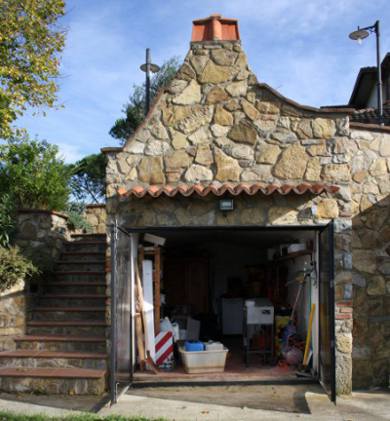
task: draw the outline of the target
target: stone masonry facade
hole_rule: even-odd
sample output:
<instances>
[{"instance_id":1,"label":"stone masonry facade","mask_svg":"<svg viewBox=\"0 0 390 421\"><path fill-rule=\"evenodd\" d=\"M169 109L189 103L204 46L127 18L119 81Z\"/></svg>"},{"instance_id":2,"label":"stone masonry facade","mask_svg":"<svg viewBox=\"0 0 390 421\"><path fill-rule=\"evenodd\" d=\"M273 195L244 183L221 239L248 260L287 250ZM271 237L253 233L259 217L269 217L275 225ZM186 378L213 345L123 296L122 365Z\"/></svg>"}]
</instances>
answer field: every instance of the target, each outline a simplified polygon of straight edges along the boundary
<instances>
[{"instance_id":1,"label":"stone masonry facade","mask_svg":"<svg viewBox=\"0 0 390 421\"><path fill-rule=\"evenodd\" d=\"M337 111L302 106L285 98L265 84L259 83L249 68L239 41L213 41L209 42L193 42L183 64L169 86L160 94L144 122L122 148L105 148L108 157L107 174L107 223L117 219L121 225L136 227L201 225L256 225L261 226L326 224L331 220L335 221L336 312L337 393L350 393L352 385L367 386L384 381L384 375L389 373L389 307L390 293L389 265L390 241L389 211L390 133L378 131L356 130L350 126L348 116ZM187 198L180 195L138 198L127 193L139 188L203 184L219 186L224 183L236 184L295 185L302 183L337 185L337 193L272 195L249 196L244 193L235 198L235 210L225 216L218 211L218 198L211 194L201 198L195 193Z\"/></svg>"}]
</instances>

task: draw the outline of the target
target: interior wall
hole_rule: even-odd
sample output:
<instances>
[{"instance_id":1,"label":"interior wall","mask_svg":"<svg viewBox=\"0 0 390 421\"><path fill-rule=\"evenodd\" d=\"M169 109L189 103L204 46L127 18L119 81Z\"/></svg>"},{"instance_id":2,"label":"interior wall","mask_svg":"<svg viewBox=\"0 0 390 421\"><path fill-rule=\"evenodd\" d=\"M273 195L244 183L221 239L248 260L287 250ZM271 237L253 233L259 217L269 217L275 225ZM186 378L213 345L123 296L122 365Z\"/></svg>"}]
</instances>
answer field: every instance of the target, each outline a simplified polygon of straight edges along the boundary
<instances>
[{"instance_id":1,"label":"interior wall","mask_svg":"<svg viewBox=\"0 0 390 421\"><path fill-rule=\"evenodd\" d=\"M259 246L231 243L211 243L207 248L211 254L211 270L213 294L213 306L215 310L217 309L218 301L221 296L228 291L228 278L240 278L244 284L247 278L246 266L257 265L263 263L266 259L266 251Z\"/></svg>"}]
</instances>

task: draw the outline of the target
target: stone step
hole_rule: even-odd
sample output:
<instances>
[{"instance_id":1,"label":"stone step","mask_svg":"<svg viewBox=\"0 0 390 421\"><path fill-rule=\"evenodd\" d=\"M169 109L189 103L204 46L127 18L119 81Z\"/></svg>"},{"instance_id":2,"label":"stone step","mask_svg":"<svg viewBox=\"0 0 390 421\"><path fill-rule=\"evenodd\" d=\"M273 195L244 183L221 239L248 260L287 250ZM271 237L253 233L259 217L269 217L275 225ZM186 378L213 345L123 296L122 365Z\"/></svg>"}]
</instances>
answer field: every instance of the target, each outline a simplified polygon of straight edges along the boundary
<instances>
[{"instance_id":1,"label":"stone step","mask_svg":"<svg viewBox=\"0 0 390 421\"><path fill-rule=\"evenodd\" d=\"M74 242L69 242L65 243L65 252L96 252L105 253L107 246L105 242L95 241L72 241Z\"/></svg>"},{"instance_id":2,"label":"stone step","mask_svg":"<svg viewBox=\"0 0 390 421\"><path fill-rule=\"evenodd\" d=\"M106 290L106 285L104 281L89 281L85 282L75 281L54 281L46 284L44 288L46 292L55 294L56 293L63 293L70 294L74 293L87 294L105 294Z\"/></svg>"},{"instance_id":3,"label":"stone step","mask_svg":"<svg viewBox=\"0 0 390 421\"><path fill-rule=\"evenodd\" d=\"M78 261L74 260L70 261L71 260L59 260L56 265L56 273L66 272L64 273L72 272L76 272L80 273L83 272L104 273L105 264L105 260L96 261L98 260L91 260L87 261L79 260Z\"/></svg>"},{"instance_id":4,"label":"stone step","mask_svg":"<svg viewBox=\"0 0 390 421\"><path fill-rule=\"evenodd\" d=\"M44 307L55 307L59 306L74 307L84 306L85 307L92 306L96 306L103 307L106 302L106 294L49 294L45 293L39 297L39 304L37 307L41 306Z\"/></svg>"},{"instance_id":5,"label":"stone step","mask_svg":"<svg viewBox=\"0 0 390 421\"><path fill-rule=\"evenodd\" d=\"M81 368L105 370L107 367L107 353L87 352L59 352L47 351L25 350L14 350L16 351L4 352L0 352L0 367L12 367L41 368Z\"/></svg>"},{"instance_id":6,"label":"stone step","mask_svg":"<svg viewBox=\"0 0 390 421\"><path fill-rule=\"evenodd\" d=\"M37 307L29 311L32 320L76 320L105 320L105 307L66 307L60 306L62 307Z\"/></svg>"},{"instance_id":7,"label":"stone step","mask_svg":"<svg viewBox=\"0 0 390 421\"><path fill-rule=\"evenodd\" d=\"M83 352L87 351L90 352L106 352L106 342L105 337L95 336L97 337L76 336L64 335L25 335L14 339L16 344L16 349L32 350L39 351L77 352L75 351Z\"/></svg>"},{"instance_id":8,"label":"stone step","mask_svg":"<svg viewBox=\"0 0 390 421\"><path fill-rule=\"evenodd\" d=\"M27 335L63 335L80 336L84 335L89 337L94 336L101 336L105 337L107 325L105 321L101 320L70 320L62 321L32 320L27 322Z\"/></svg>"},{"instance_id":9,"label":"stone step","mask_svg":"<svg viewBox=\"0 0 390 421\"><path fill-rule=\"evenodd\" d=\"M0 391L10 393L27 393L50 394L79 395L100 395L104 393L106 385L106 370L97 370L73 368L0 368Z\"/></svg>"},{"instance_id":10,"label":"stone step","mask_svg":"<svg viewBox=\"0 0 390 421\"><path fill-rule=\"evenodd\" d=\"M80 281L84 282L93 281L91 282L101 281L105 281L105 271L72 271L58 271L54 273L54 281L67 281L72 282L70 281L80 282Z\"/></svg>"},{"instance_id":11,"label":"stone step","mask_svg":"<svg viewBox=\"0 0 390 421\"><path fill-rule=\"evenodd\" d=\"M76 260L81 261L92 260L101 261L105 262L105 252L92 252L75 251L71 252L62 252L61 255L61 261L69 261Z\"/></svg>"},{"instance_id":12,"label":"stone step","mask_svg":"<svg viewBox=\"0 0 390 421\"><path fill-rule=\"evenodd\" d=\"M55 277L64 277L68 276L87 277L93 276L100 277L105 275L105 271L103 270L59 270L54 272Z\"/></svg>"},{"instance_id":13,"label":"stone step","mask_svg":"<svg viewBox=\"0 0 390 421\"><path fill-rule=\"evenodd\" d=\"M71 234L71 238L75 240L73 241L82 240L90 240L92 239L98 241L105 241L106 239L106 234L92 233L84 233L82 234Z\"/></svg>"}]
</instances>

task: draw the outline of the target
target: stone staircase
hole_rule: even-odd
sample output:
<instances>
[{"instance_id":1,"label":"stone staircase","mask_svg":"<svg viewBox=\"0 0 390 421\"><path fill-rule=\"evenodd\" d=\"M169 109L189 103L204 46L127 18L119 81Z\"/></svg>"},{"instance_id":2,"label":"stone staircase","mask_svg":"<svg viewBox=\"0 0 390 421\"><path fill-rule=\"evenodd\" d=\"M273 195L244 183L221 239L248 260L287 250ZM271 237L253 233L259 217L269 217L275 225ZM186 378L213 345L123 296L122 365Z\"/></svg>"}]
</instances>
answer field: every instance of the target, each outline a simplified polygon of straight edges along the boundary
<instances>
[{"instance_id":1,"label":"stone staircase","mask_svg":"<svg viewBox=\"0 0 390 421\"><path fill-rule=\"evenodd\" d=\"M107 372L105 305L106 301L105 289L105 252L106 242L105 235L84 234L74 236L74 240L67 243L56 268L55 276L44 286L44 290L29 312L25 336L16 338L16 351L0 352L0 390L6 392L20 392L53 394L100 395L105 391Z\"/></svg>"}]
</instances>

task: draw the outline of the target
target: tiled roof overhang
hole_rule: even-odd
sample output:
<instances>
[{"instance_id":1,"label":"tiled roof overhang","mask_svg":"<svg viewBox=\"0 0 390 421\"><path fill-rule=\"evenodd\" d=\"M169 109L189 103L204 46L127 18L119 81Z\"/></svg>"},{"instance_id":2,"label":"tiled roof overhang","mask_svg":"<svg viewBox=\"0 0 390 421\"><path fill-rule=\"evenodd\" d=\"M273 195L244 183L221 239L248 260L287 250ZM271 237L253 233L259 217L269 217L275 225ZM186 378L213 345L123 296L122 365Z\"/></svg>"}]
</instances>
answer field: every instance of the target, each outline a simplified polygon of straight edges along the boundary
<instances>
[{"instance_id":1,"label":"tiled roof overhang","mask_svg":"<svg viewBox=\"0 0 390 421\"><path fill-rule=\"evenodd\" d=\"M183 183L178 185L164 185L166 186L154 185L145 186L139 185L135 185L129 190L122 188L118 188L118 195L122 198L132 196L137 198L141 198L148 196L156 198L164 195L168 197L174 197L177 195L187 197L195 194L201 197L205 197L210 194L217 196L221 196L225 194L230 194L234 196L245 194L252 196L257 194L270 195L274 193L285 195L292 193L300 195L307 193L318 195L325 192L333 194L339 190L339 186L323 184L313 184L303 183L294 185L290 184L274 185L276 184L246 183L228 183L204 185L200 184L187 184Z\"/></svg>"}]
</instances>

